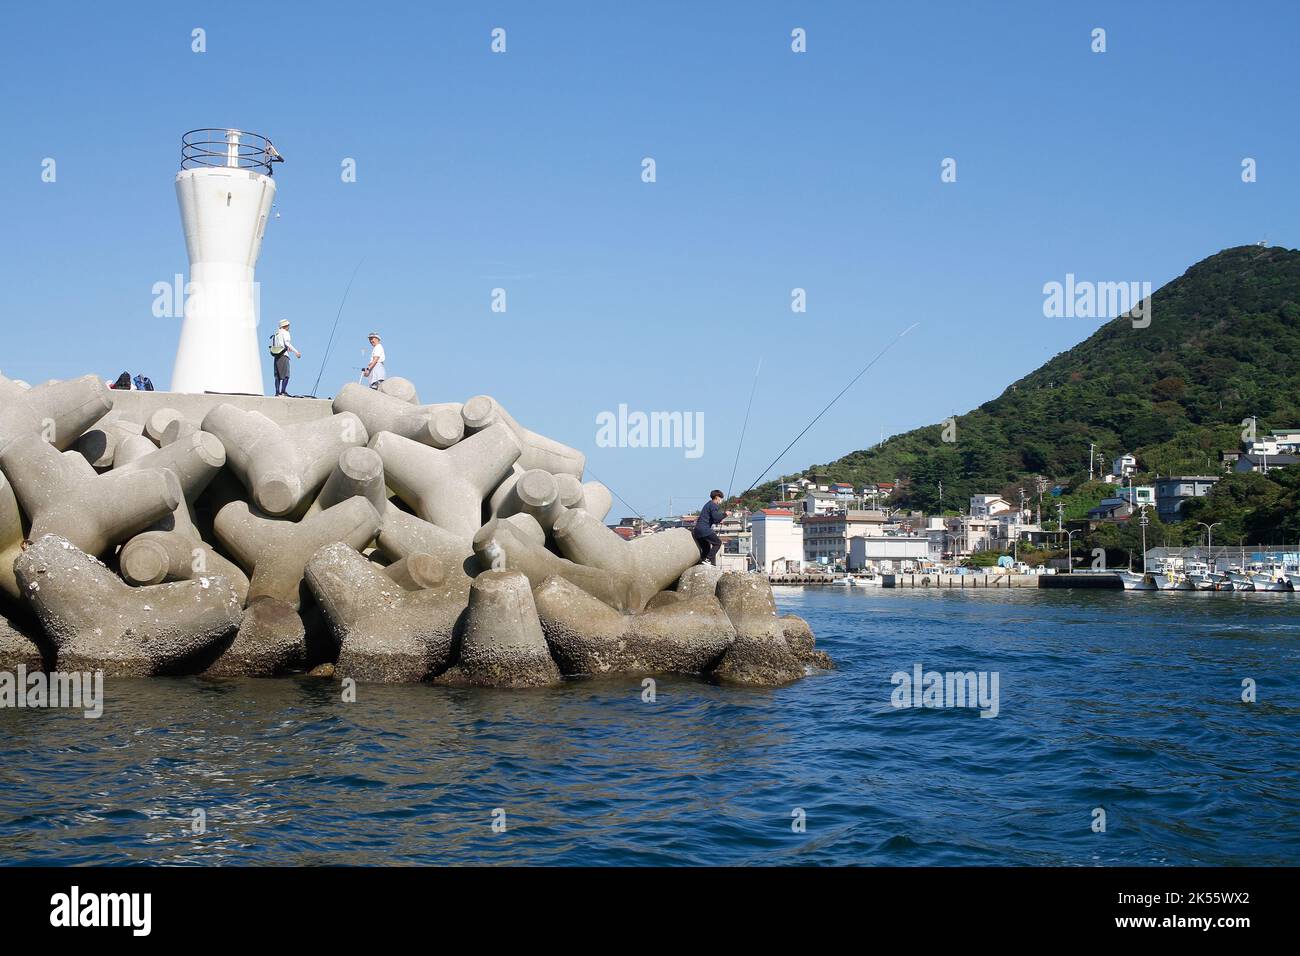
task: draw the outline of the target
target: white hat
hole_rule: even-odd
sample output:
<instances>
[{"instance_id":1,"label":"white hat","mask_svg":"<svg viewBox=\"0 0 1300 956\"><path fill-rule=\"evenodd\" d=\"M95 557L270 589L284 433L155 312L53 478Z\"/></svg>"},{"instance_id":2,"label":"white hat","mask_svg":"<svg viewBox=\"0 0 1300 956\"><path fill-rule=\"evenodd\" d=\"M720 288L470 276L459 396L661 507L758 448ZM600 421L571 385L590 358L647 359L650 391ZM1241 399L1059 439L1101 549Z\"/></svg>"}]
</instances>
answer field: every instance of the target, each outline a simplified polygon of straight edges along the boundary
<instances>
[{"instance_id":1,"label":"white hat","mask_svg":"<svg viewBox=\"0 0 1300 956\"><path fill-rule=\"evenodd\" d=\"M372 338L380 339L381 337L377 331L373 331L368 334L367 338Z\"/></svg>"},{"instance_id":2,"label":"white hat","mask_svg":"<svg viewBox=\"0 0 1300 956\"><path fill-rule=\"evenodd\" d=\"M286 319L282 319L279 323L279 328L284 328L290 326L290 322Z\"/></svg>"}]
</instances>

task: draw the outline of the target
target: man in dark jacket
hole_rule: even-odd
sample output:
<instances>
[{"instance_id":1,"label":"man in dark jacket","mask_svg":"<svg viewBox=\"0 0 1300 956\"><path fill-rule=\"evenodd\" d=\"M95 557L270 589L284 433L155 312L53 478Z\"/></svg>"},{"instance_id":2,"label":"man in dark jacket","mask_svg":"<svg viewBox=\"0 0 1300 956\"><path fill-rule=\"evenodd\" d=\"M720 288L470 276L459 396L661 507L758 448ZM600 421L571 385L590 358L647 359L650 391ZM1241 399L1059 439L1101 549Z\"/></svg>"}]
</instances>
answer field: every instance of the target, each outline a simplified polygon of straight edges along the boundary
<instances>
[{"instance_id":1,"label":"man in dark jacket","mask_svg":"<svg viewBox=\"0 0 1300 956\"><path fill-rule=\"evenodd\" d=\"M723 491L714 489L711 493L710 501L703 506L697 519L693 532L698 547L701 553L701 563L716 564L716 556L721 546L721 540L713 529L724 521L726 514L720 503L724 500Z\"/></svg>"}]
</instances>

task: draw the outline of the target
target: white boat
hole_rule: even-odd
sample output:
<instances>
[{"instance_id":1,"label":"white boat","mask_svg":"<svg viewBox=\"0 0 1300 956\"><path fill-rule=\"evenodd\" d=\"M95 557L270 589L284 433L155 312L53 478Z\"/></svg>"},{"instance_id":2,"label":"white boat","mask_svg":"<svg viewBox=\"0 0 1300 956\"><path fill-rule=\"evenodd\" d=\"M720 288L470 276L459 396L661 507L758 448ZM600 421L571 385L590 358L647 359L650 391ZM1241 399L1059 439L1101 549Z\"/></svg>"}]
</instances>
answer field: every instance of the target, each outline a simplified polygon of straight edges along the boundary
<instances>
[{"instance_id":1,"label":"white boat","mask_svg":"<svg viewBox=\"0 0 1300 956\"><path fill-rule=\"evenodd\" d=\"M1247 572L1256 590L1273 592L1288 591L1292 590L1291 584L1281 567L1274 565L1253 567Z\"/></svg>"},{"instance_id":2,"label":"white boat","mask_svg":"<svg viewBox=\"0 0 1300 956\"><path fill-rule=\"evenodd\" d=\"M1239 568L1232 568L1227 573L1228 580L1232 583L1235 590L1251 591L1255 591L1255 584L1249 573Z\"/></svg>"},{"instance_id":3,"label":"white boat","mask_svg":"<svg viewBox=\"0 0 1300 956\"><path fill-rule=\"evenodd\" d=\"M1150 575L1157 590L1195 590L1194 586L1187 576L1177 571L1170 570L1166 572L1154 572Z\"/></svg>"},{"instance_id":4,"label":"white boat","mask_svg":"<svg viewBox=\"0 0 1300 956\"><path fill-rule=\"evenodd\" d=\"M1208 565L1204 563L1194 563L1187 567L1186 577L1195 590L1215 590L1216 582Z\"/></svg>"},{"instance_id":5,"label":"white boat","mask_svg":"<svg viewBox=\"0 0 1300 956\"><path fill-rule=\"evenodd\" d=\"M1212 571L1209 576L1213 579L1215 590L1226 591L1230 591L1235 590L1235 585L1225 572Z\"/></svg>"},{"instance_id":6,"label":"white boat","mask_svg":"<svg viewBox=\"0 0 1300 956\"><path fill-rule=\"evenodd\" d=\"M1116 572L1126 590L1157 590L1156 585L1151 574L1126 570Z\"/></svg>"}]
</instances>

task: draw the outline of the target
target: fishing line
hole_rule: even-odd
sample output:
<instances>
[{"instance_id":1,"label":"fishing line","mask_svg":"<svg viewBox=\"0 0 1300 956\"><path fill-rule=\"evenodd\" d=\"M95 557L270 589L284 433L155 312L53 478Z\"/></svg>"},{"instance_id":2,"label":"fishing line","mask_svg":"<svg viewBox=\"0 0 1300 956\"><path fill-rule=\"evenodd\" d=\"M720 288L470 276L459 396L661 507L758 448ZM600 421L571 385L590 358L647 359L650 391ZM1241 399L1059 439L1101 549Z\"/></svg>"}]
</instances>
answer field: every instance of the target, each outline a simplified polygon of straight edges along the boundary
<instances>
[{"instance_id":1,"label":"fishing line","mask_svg":"<svg viewBox=\"0 0 1300 956\"><path fill-rule=\"evenodd\" d=\"M611 493L616 498L641 519L646 520L644 516L632 506L607 483L598 478L589 468L585 468L586 474L592 479L604 485Z\"/></svg>"},{"instance_id":2,"label":"fishing line","mask_svg":"<svg viewBox=\"0 0 1300 956\"><path fill-rule=\"evenodd\" d=\"M734 484L734 480L743 444L753 402L756 392L756 388L762 363L762 357L760 357L756 370L746 411L732 472L727 488L726 498L730 498L730 490Z\"/></svg>"},{"instance_id":3,"label":"fishing line","mask_svg":"<svg viewBox=\"0 0 1300 956\"><path fill-rule=\"evenodd\" d=\"M339 320L354 280L364 260L364 255L356 266L348 283L339 306L325 351L322 359L321 368L312 389L312 396L315 397L334 340Z\"/></svg>"},{"instance_id":4,"label":"fishing line","mask_svg":"<svg viewBox=\"0 0 1300 956\"><path fill-rule=\"evenodd\" d=\"M777 463L810 428L881 358L903 337L920 324L918 321L901 332L864 367L795 437L742 494L746 494L756 486Z\"/></svg>"}]
</instances>

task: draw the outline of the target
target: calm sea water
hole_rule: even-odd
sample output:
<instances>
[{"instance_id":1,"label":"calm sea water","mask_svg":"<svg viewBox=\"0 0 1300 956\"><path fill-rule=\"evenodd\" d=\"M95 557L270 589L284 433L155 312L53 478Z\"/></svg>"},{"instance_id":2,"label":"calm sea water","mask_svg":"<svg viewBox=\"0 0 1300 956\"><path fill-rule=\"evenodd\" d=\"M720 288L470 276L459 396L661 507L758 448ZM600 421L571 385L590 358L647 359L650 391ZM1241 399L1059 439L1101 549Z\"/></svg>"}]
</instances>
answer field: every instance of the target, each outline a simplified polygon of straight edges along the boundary
<instances>
[{"instance_id":1,"label":"calm sea water","mask_svg":"<svg viewBox=\"0 0 1300 956\"><path fill-rule=\"evenodd\" d=\"M645 703L637 680L573 681L561 689L518 692L362 685L357 703L343 703L335 683L311 679L110 681L102 719L55 711L0 711L0 861L11 864L363 864L396 863L611 864L1298 864L1300 855L1300 595L1028 591L964 592L778 588L781 607L806 617L841 668L775 691L720 688L689 679L660 679L655 703ZM1000 713L990 720L969 709L894 709L890 676L919 663L926 669L999 672ZM1241 702L1243 678L1256 681L1258 702ZM1096 807L1106 810L1106 833L1091 831ZM191 833L195 809L206 814L206 833ZM792 832L797 809L806 814L806 832ZM504 811L505 833L491 828L497 809Z\"/></svg>"}]
</instances>

